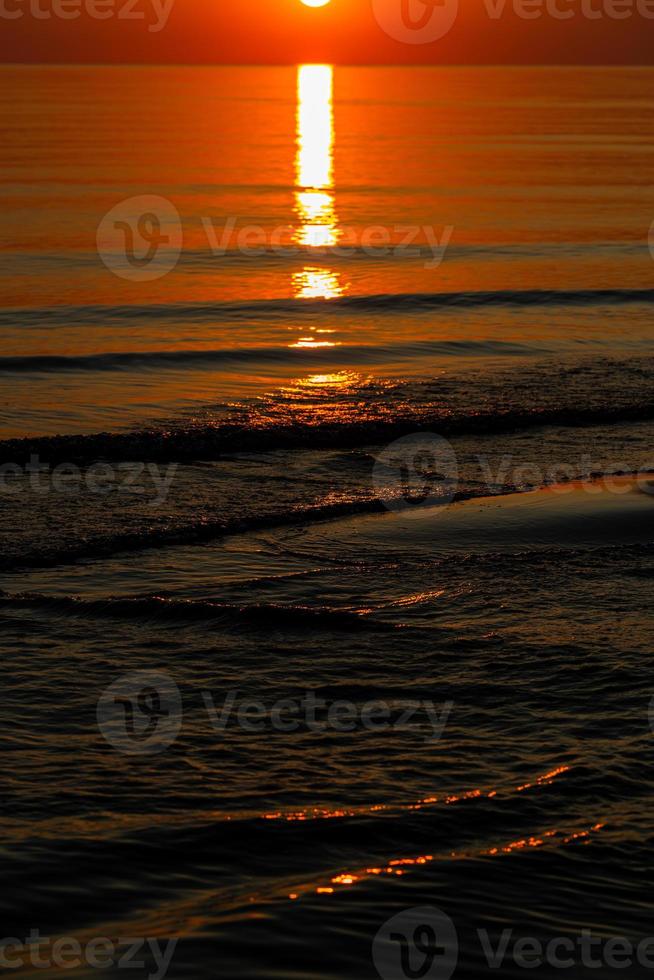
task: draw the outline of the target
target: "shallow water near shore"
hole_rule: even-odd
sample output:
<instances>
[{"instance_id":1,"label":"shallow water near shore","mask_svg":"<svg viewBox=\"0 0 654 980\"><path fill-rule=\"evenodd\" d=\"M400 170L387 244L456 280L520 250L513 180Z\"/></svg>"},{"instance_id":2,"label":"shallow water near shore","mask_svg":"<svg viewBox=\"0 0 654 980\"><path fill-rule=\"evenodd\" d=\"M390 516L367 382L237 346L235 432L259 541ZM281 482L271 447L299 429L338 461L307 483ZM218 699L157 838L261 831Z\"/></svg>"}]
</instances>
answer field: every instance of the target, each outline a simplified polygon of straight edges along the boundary
<instances>
[{"instance_id":1,"label":"shallow water near shore","mask_svg":"<svg viewBox=\"0 0 654 980\"><path fill-rule=\"evenodd\" d=\"M496 944L504 927L545 940L591 928L596 935L642 937L650 927L642 875L649 858L646 798L652 789L640 758L652 738L648 728L651 548L641 544L564 541L530 550L508 530L503 548L489 550L483 523L496 530L496 506L519 513L532 530L573 504L577 521L596 513L601 495L548 490L452 506L448 514L457 537L457 508L473 510L478 540L470 529L453 553L438 553L438 536L391 539L382 526L403 521L395 514L234 537L198 548L181 547L17 576L0 603L4 635L13 648L15 722L5 742L15 761L7 787L14 801L12 818L5 823L6 920L15 932L35 908L54 934L182 936L174 957L174 976L214 975L217 961L226 975L303 971L326 977L366 969L373 937L386 919L406 908L433 904L456 922L461 944L459 974L470 977L485 967L477 930L487 929ZM118 755L94 727L97 696L120 675L139 671L173 680L184 712L174 745L156 756ZM606 492L615 512L629 513L633 500ZM354 712L336 723L328 710L337 702ZM538 496L547 500L534 525L529 514ZM404 524L431 524L429 509ZM25 860L41 869L25 880ZM577 889L588 895L580 913ZM313 715L300 709L314 697ZM361 723L373 709L375 725Z\"/></svg>"}]
</instances>

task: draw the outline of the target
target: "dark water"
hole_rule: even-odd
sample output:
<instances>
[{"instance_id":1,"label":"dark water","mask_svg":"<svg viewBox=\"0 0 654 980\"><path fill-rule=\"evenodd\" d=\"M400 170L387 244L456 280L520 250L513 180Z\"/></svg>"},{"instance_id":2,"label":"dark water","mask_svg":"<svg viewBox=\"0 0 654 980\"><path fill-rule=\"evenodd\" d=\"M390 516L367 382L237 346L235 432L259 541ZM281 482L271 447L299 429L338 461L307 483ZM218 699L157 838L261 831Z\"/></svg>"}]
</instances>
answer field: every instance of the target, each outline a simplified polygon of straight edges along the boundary
<instances>
[{"instance_id":1,"label":"dark water","mask_svg":"<svg viewBox=\"0 0 654 980\"><path fill-rule=\"evenodd\" d=\"M165 974L171 978L518 977L530 971L514 948L518 940L564 941L531 972L545 976L644 978L653 969L645 947L620 971L606 944L621 938L635 946L652 936L651 680L654 507L650 484L606 477L654 470L654 294L647 234L654 211L652 154L646 124L653 96L649 71L484 72L338 71L334 80L332 172L314 203L302 199L302 126L296 133L296 70L277 70L254 129L245 124L242 101L254 112L261 96L258 70L238 70L238 84L213 70L75 70L50 69L49 82L72 126L47 157L43 76L26 70L21 98L32 128L2 99L18 147L4 165L10 224L0 317L3 439L0 443L0 638L3 666L2 935L24 942L31 930L87 945L95 939L177 941ZM152 286L114 278L91 249L98 217L126 193L167 193L176 200L190 241L176 270ZM453 244L436 273L425 272L424 255L338 258L331 238L342 224L387 224L390 193L394 219L455 225ZM302 250L295 258L226 256L218 265L193 238L205 208L269 225L293 217ZM109 180L96 151L120 125L109 99L133 113L132 97L149 106L149 148L160 148L154 187L145 139ZM395 932L407 937L431 922L444 949L428 972L418 947L403 969L397 941L374 938L396 914ZM233 135L236 159L181 152L178 146L212 147L217 139L209 109ZM38 968L23 949L23 965L8 975L48 977L62 971L53 963ZM502 964L489 963L483 942L495 949L510 929ZM54 214L69 218L48 223L36 205L50 194ZM363 153L391 134L396 154ZM176 150L162 137L166 117L181 136ZM152 949L138 976L159 975ZM75 163L78 183L64 193L64 175ZM311 251L314 235L327 244L317 260ZM18 172L30 146L32 172Z\"/></svg>"}]
</instances>

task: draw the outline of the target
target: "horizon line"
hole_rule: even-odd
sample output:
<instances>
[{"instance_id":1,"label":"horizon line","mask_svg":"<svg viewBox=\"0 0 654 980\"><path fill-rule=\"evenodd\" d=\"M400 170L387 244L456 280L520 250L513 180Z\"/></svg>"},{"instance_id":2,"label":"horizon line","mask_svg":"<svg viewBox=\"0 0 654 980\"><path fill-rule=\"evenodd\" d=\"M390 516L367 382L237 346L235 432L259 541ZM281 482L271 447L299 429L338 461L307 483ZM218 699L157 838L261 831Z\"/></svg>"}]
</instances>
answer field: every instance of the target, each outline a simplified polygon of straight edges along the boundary
<instances>
[{"instance_id":1,"label":"horizon line","mask_svg":"<svg viewBox=\"0 0 654 980\"><path fill-rule=\"evenodd\" d=\"M116 68L139 67L147 68L170 67L259 68L292 68L307 64L327 64L333 67L350 68L405 68L410 69L453 68L548 68L556 69L581 68L593 68L616 69L625 68L654 69L654 64L631 62L459 62L425 63L383 62L337 62L322 59L318 61L268 62L202 62L140 61L130 62L104 61L89 62L75 61L0 61L0 68L7 67L101 67Z\"/></svg>"}]
</instances>

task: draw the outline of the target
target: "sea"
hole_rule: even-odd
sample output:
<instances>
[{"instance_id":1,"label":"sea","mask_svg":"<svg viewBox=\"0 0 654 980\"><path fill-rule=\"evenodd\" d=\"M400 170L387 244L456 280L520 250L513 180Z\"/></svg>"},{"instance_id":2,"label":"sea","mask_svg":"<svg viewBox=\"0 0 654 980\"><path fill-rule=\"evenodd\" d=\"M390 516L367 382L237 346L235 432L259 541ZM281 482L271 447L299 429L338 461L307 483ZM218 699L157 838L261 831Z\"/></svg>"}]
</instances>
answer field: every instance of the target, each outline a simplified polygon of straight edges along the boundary
<instances>
[{"instance_id":1,"label":"sea","mask_svg":"<svg viewBox=\"0 0 654 980\"><path fill-rule=\"evenodd\" d=\"M0 957L9 976L137 976L176 980L389 980L500 977L646 978L654 967L652 761L654 523L647 479L636 496L627 474L654 472L654 68L355 67L304 65L284 67L3 66L0 90L0 645L3 680Z\"/></svg>"}]
</instances>

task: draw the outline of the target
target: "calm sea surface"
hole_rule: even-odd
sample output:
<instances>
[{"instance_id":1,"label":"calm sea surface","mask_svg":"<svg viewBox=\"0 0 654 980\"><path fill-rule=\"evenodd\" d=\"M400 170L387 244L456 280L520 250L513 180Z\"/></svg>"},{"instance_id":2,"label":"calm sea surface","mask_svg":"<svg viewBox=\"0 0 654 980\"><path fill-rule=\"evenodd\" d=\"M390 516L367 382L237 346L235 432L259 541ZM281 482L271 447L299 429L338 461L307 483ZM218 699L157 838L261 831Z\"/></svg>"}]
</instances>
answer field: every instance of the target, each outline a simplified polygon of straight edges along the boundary
<instances>
[{"instance_id":1,"label":"calm sea surface","mask_svg":"<svg viewBox=\"0 0 654 980\"><path fill-rule=\"evenodd\" d=\"M385 978L452 975L422 972L415 949L407 973L392 942L372 941L391 916L434 906L458 934L457 978L524 976L512 946L520 938L624 937L633 944L652 936L651 681L654 526L646 498L617 483L609 497L589 485L557 499L517 493L557 481L654 468L654 143L654 71L643 69L364 69L305 66L297 68L2 68L0 92L0 341L0 646L3 664L2 937L30 936L177 939L169 978ZM502 968L490 968L478 932L487 929L493 947L514 930ZM575 957L567 974L579 978L615 975ZM407 437L436 455L404 468ZM17 976L55 976L25 955ZM622 973L632 979L652 973L641 961ZM550 961L538 975L562 974Z\"/></svg>"}]
</instances>

